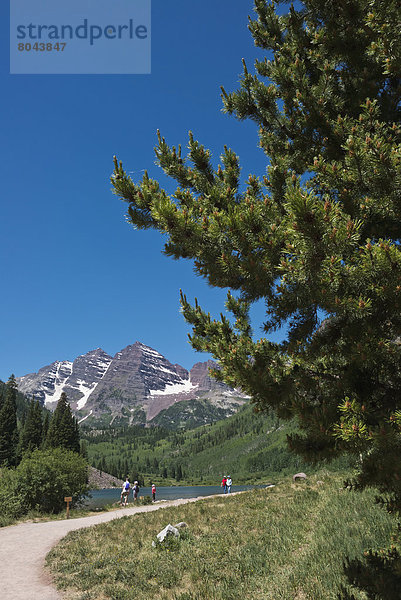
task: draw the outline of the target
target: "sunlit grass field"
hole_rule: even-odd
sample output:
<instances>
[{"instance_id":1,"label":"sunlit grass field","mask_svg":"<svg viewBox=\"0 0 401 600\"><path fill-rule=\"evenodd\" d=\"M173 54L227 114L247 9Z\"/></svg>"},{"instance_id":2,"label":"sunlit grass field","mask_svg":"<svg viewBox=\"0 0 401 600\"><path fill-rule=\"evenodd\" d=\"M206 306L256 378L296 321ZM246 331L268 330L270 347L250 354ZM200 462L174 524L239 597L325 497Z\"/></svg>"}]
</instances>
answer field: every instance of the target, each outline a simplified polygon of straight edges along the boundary
<instances>
[{"instance_id":1,"label":"sunlit grass field","mask_svg":"<svg viewBox=\"0 0 401 600\"><path fill-rule=\"evenodd\" d=\"M386 546L394 523L386 512L374 503L374 492L353 493L342 489L342 479L337 474L322 473L305 481L294 484L289 478L275 487L230 496L213 498L181 506L123 518L109 523L70 533L48 556L47 561L58 585L68 599L85 600L163 600L235 600L240 599L287 600L337 600L341 585L348 586L343 573L343 561L347 558L362 557L365 548ZM180 540L172 540L164 547L151 547L156 534L169 523L174 524L182 521L187 523ZM353 591L357 600L367 600L363 593Z\"/></svg>"}]
</instances>

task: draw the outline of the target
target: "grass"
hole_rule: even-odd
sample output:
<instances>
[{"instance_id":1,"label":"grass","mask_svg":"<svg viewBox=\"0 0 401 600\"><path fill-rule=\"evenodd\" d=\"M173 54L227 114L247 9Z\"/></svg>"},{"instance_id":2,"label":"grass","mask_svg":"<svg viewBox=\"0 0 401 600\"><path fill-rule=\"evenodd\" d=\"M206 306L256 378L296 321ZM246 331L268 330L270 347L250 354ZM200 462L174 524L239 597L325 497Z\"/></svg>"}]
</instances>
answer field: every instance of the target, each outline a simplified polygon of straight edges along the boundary
<instances>
[{"instance_id":1,"label":"grass","mask_svg":"<svg viewBox=\"0 0 401 600\"><path fill-rule=\"evenodd\" d=\"M71 533L48 555L47 562L66 598L77 600L150 600L228 600L260 598L266 600L337 600L341 585L347 586L341 567L346 558L360 557L366 548L386 545L394 522L385 512L373 503L373 492L355 493L341 490L341 478L327 473L304 482L295 484L288 480L273 488L253 491L229 497L208 499L195 503L130 517ZM178 541L173 540L165 546L151 547L156 535L167 523L186 521L189 526ZM366 596L356 591L356 600L366 600Z\"/></svg>"}]
</instances>

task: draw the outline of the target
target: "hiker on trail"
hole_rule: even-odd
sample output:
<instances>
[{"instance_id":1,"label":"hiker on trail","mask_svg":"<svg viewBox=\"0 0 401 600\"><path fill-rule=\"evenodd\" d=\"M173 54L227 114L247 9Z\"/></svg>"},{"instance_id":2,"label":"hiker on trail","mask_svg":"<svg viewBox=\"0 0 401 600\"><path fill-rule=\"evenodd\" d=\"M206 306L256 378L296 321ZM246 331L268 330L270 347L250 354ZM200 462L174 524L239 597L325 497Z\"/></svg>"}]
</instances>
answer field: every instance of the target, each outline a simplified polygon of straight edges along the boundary
<instances>
[{"instance_id":1,"label":"hiker on trail","mask_svg":"<svg viewBox=\"0 0 401 600\"><path fill-rule=\"evenodd\" d=\"M121 505L126 506L127 506L128 502L128 498L130 490L130 483L128 477L126 477L126 480L123 485L121 495Z\"/></svg>"},{"instance_id":2,"label":"hiker on trail","mask_svg":"<svg viewBox=\"0 0 401 600\"><path fill-rule=\"evenodd\" d=\"M152 484L152 497L153 503L156 499L156 488L155 484Z\"/></svg>"},{"instance_id":3,"label":"hiker on trail","mask_svg":"<svg viewBox=\"0 0 401 600\"><path fill-rule=\"evenodd\" d=\"M226 482L227 493L229 494L231 492L232 480L230 476L228 474Z\"/></svg>"},{"instance_id":4,"label":"hiker on trail","mask_svg":"<svg viewBox=\"0 0 401 600\"><path fill-rule=\"evenodd\" d=\"M224 475L221 483L221 487L223 488L224 494L227 492L227 477L228 476Z\"/></svg>"},{"instance_id":5,"label":"hiker on trail","mask_svg":"<svg viewBox=\"0 0 401 600\"><path fill-rule=\"evenodd\" d=\"M138 496L139 492L139 486L138 481L136 481L134 482L133 491L133 500L136 501L137 501Z\"/></svg>"}]
</instances>

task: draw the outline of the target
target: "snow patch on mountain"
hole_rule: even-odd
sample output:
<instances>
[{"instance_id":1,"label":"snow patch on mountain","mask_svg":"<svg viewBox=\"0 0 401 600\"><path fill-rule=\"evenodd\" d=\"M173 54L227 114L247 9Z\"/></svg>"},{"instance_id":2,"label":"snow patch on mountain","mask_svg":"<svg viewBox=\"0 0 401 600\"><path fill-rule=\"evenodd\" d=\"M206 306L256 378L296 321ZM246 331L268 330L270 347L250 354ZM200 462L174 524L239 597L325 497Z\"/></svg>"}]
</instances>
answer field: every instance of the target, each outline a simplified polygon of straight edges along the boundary
<instances>
[{"instance_id":1,"label":"snow patch on mountain","mask_svg":"<svg viewBox=\"0 0 401 600\"><path fill-rule=\"evenodd\" d=\"M161 354L157 351L141 343L138 343L138 345L141 349L143 354L144 354L162 359L164 360L164 358L162 354Z\"/></svg>"},{"instance_id":2,"label":"snow patch on mountain","mask_svg":"<svg viewBox=\"0 0 401 600\"><path fill-rule=\"evenodd\" d=\"M88 385L87 381L81 380L76 380L79 385L79 391L84 395L77 401L77 409L80 410L85 406L90 396L96 388L101 380L103 379L107 372L112 362L111 358L108 360L98 360L96 364L97 368L104 371L102 375L99 380L95 382Z\"/></svg>"},{"instance_id":3,"label":"snow patch on mountain","mask_svg":"<svg viewBox=\"0 0 401 600\"><path fill-rule=\"evenodd\" d=\"M92 409L88 414L78 421L79 424L86 420L88 418L93 414L93 413Z\"/></svg>"},{"instance_id":4,"label":"snow patch on mountain","mask_svg":"<svg viewBox=\"0 0 401 600\"><path fill-rule=\"evenodd\" d=\"M237 389L231 389L233 390L223 391L222 394L223 396L228 397L237 397L239 396L245 399L250 399L251 397L245 394L241 391Z\"/></svg>"},{"instance_id":5,"label":"snow patch on mountain","mask_svg":"<svg viewBox=\"0 0 401 600\"><path fill-rule=\"evenodd\" d=\"M85 381L79 380L76 382L79 384L78 389L79 392L83 394L83 396L78 400L77 404L77 408L78 410L82 409L85 405L90 395L94 390L98 384L98 381L94 384L88 386Z\"/></svg>"},{"instance_id":6,"label":"snow patch on mountain","mask_svg":"<svg viewBox=\"0 0 401 600\"><path fill-rule=\"evenodd\" d=\"M69 361L62 361L58 362L54 379L54 387L52 393L45 393L45 397L44 402L45 405L51 404L58 401L68 378L72 374L73 363Z\"/></svg>"},{"instance_id":7,"label":"snow patch on mountain","mask_svg":"<svg viewBox=\"0 0 401 600\"><path fill-rule=\"evenodd\" d=\"M149 390L149 396L154 396L169 395L183 393L187 393L195 391L199 386L191 383L190 378L180 383L172 384L167 384L163 390Z\"/></svg>"}]
</instances>

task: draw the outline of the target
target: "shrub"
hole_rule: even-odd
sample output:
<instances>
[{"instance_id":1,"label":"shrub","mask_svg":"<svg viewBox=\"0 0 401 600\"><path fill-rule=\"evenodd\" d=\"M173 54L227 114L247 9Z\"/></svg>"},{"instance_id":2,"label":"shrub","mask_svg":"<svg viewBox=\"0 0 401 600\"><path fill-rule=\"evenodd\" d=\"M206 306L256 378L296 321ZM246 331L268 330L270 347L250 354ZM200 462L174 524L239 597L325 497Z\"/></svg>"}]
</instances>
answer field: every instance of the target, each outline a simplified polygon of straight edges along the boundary
<instances>
[{"instance_id":1,"label":"shrub","mask_svg":"<svg viewBox=\"0 0 401 600\"><path fill-rule=\"evenodd\" d=\"M0 526L5 526L9 524L9 519L15 519L21 516L26 512L23 503L22 497L18 496L17 491L16 478L14 469L10 469L2 468L0 476L0 509L1 519Z\"/></svg>"},{"instance_id":2,"label":"shrub","mask_svg":"<svg viewBox=\"0 0 401 600\"><path fill-rule=\"evenodd\" d=\"M33 509L43 512L58 513L65 507L64 497L72 496L72 506L76 505L88 492L87 477L87 462L75 452L57 448L43 451L37 450L30 454L25 456L16 469L3 471L0 481L0 512L10 516L17 517Z\"/></svg>"}]
</instances>

